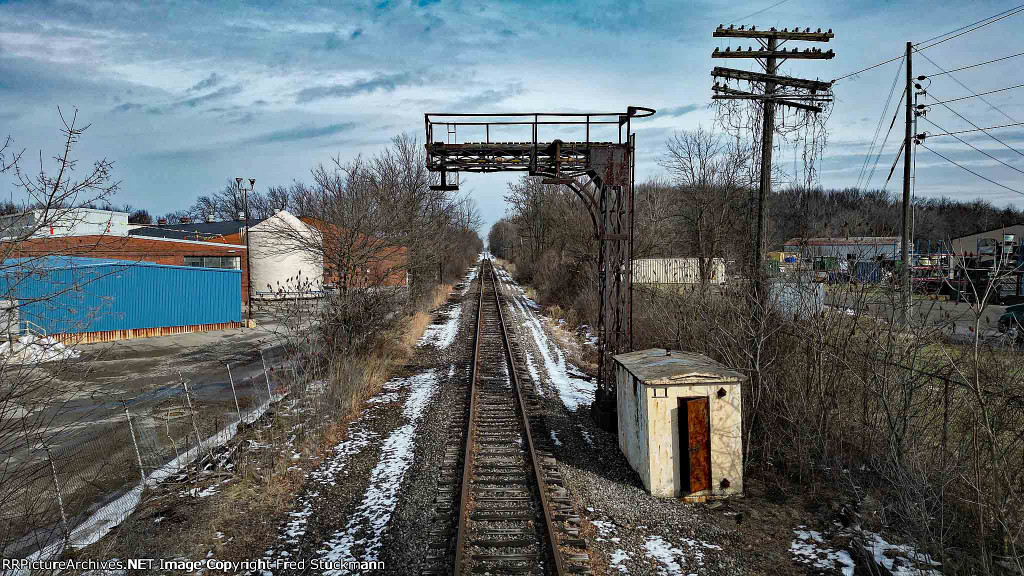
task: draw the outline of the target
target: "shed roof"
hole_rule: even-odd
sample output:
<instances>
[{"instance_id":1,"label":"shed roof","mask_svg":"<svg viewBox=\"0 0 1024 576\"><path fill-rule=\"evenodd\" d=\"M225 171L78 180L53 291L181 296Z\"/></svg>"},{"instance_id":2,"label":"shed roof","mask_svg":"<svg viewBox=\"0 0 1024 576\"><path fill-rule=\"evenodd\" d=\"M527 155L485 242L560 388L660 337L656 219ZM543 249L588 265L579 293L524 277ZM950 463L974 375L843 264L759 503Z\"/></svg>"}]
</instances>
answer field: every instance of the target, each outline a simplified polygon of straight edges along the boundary
<instances>
[{"instance_id":1,"label":"shed roof","mask_svg":"<svg viewBox=\"0 0 1024 576\"><path fill-rule=\"evenodd\" d=\"M196 240L208 240L228 235L240 233L247 224L243 221L223 221L219 222L199 222L184 224L162 225L143 225L129 231L129 235L134 236ZM254 225L261 221L254 220L250 223Z\"/></svg>"},{"instance_id":2,"label":"shed roof","mask_svg":"<svg viewBox=\"0 0 1024 576\"><path fill-rule=\"evenodd\" d=\"M161 264L147 261L129 260L63 255L57 255L9 258L0 262L0 274L12 272L36 272L56 270L97 268L113 266L124 267L145 267L167 269L177 268L195 271L242 274L239 269L215 268Z\"/></svg>"},{"instance_id":3,"label":"shed roof","mask_svg":"<svg viewBox=\"0 0 1024 576\"><path fill-rule=\"evenodd\" d=\"M900 237L831 237L803 238L798 237L789 240L783 245L788 246L885 246L900 243Z\"/></svg>"},{"instance_id":4,"label":"shed roof","mask_svg":"<svg viewBox=\"0 0 1024 576\"><path fill-rule=\"evenodd\" d=\"M742 374L723 365L701 354L674 350L670 351L659 348L643 350L614 355L615 360L641 381L648 385L685 385L716 384L745 381L746 377Z\"/></svg>"},{"instance_id":5,"label":"shed roof","mask_svg":"<svg viewBox=\"0 0 1024 576\"><path fill-rule=\"evenodd\" d=\"M1014 230L1020 230L1024 229L1024 223L1016 223L1012 224L1009 224L987 229L974 232L950 239L955 241L975 236L997 231Z\"/></svg>"}]
</instances>

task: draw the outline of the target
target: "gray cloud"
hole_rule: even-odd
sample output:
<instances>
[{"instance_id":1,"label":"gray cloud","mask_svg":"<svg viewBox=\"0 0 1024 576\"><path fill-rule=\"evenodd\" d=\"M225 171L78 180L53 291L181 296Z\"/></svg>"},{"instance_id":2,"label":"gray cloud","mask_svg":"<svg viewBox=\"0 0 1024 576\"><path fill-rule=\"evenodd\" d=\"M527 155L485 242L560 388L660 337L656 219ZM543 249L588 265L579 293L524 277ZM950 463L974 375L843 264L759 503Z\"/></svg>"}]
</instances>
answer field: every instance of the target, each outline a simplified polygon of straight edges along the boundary
<instances>
[{"instance_id":1,"label":"gray cloud","mask_svg":"<svg viewBox=\"0 0 1024 576\"><path fill-rule=\"evenodd\" d=\"M701 108L701 105L693 104L661 109L657 110L657 114L661 116L678 117L695 111Z\"/></svg>"},{"instance_id":2,"label":"gray cloud","mask_svg":"<svg viewBox=\"0 0 1024 576\"><path fill-rule=\"evenodd\" d=\"M324 126L308 127L297 127L281 130L271 132L247 139L242 142L247 143L254 144L263 143L278 143L299 141L313 139L336 134L348 131L355 127L355 122L344 122Z\"/></svg>"},{"instance_id":3,"label":"gray cloud","mask_svg":"<svg viewBox=\"0 0 1024 576\"><path fill-rule=\"evenodd\" d=\"M304 103L327 98L348 98L359 94L379 92L392 92L402 86L418 85L423 83L422 76L408 72L390 74L380 74L371 78L343 84L339 84L316 86L302 89L296 95L296 103Z\"/></svg>"},{"instance_id":4,"label":"gray cloud","mask_svg":"<svg viewBox=\"0 0 1024 576\"><path fill-rule=\"evenodd\" d=\"M221 79L216 72L211 72L209 76L190 87L186 92L195 92L205 90L213 87L220 83Z\"/></svg>"},{"instance_id":5,"label":"gray cloud","mask_svg":"<svg viewBox=\"0 0 1024 576\"><path fill-rule=\"evenodd\" d=\"M241 84L234 84L236 85L227 86L220 88L210 93L181 100L173 104L172 107L187 107L194 108L202 104L221 99L240 93L243 90Z\"/></svg>"},{"instance_id":6,"label":"gray cloud","mask_svg":"<svg viewBox=\"0 0 1024 576\"><path fill-rule=\"evenodd\" d=\"M484 105L492 105L514 97L523 94L524 90L521 84L517 83L508 85L500 90L489 89L478 93L465 96L457 100L451 107L452 109L467 110L474 110Z\"/></svg>"},{"instance_id":7,"label":"gray cloud","mask_svg":"<svg viewBox=\"0 0 1024 576\"><path fill-rule=\"evenodd\" d=\"M248 124L252 122L255 118L255 114L251 112L246 112L238 116L233 118L229 115L225 116L229 118L228 121L233 124Z\"/></svg>"},{"instance_id":8,"label":"gray cloud","mask_svg":"<svg viewBox=\"0 0 1024 576\"><path fill-rule=\"evenodd\" d=\"M184 108L198 108L203 105L224 99L242 92L241 84L228 85L206 94L185 98L165 104L160 104L144 106L136 103L128 103L115 107L113 111L124 112L145 108L146 113L157 115L164 114ZM214 107L209 110L215 112L222 112L227 109L223 107ZM197 86L210 79L210 77L195 85ZM191 93L195 87L186 90ZM237 110L237 106L232 108Z\"/></svg>"},{"instance_id":9,"label":"gray cloud","mask_svg":"<svg viewBox=\"0 0 1024 576\"><path fill-rule=\"evenodd\" d=\"M142 110L144 107L142 104L130 102L126 102L112 108L112 112L119 113L124 113L138 110Z\"/></svg>"},{"instance_id":10,"label":"gray cloud","mask_svg":"<svg viewBox=\"0 0 1024 576\"><path fill-rule=\"evenodd\" d=\"M178 148L155 151L144 155L145 158L168 161L195 161L229 153L239 146L258 144L275 144L305 141L334 135L350 131L357 125L353 122L344 122L321 126L300 126L268 132L258 135L212 145L187 146ZM234 124L247 124L251 119L243 115L227 122Z\"/></svg>"}]
</instances>

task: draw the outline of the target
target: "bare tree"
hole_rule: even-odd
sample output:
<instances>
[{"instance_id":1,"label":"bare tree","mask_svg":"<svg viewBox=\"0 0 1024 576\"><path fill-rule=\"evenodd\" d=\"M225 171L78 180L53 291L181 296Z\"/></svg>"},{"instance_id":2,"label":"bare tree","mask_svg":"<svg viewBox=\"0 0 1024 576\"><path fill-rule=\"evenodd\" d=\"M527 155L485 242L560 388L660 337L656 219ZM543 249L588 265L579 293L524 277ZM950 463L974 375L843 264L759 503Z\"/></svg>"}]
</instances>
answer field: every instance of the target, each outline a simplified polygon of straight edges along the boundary
<instances>
[{"instance_id":1,"label":"bare tree","mask_svg":"<svg viewBox=\"0 0 1024 576\"><path fill-rule=\"evenodd\" d=\"M751 184L749 166L751 159L750 149L742 144L728 141L719 135L700 127L694 131L678 132L666 142L667 150L660 163L674 180L678 194L674 207L673 216L680 221L679 230L684 231L683 242L697 259L701 286L707 286L713 271L713 259L723 257L729 244L727 240L738 233L735 216Z\"/></svg>"},{"instance_id":2,"label":"bare tree","mask_svg":"<svg viewBox=\"0 0 1024 576\"><path fill-rule=\"evenodd\" d=\"M27 547L37 550L60 532L60 518L41 449L51 443L63 426L74 426L74 421L57 425L68 413L67 402L79 389L75 382L76 355L67 352L62 343L50 338L42 338L31 322L44 320L26 313L55 301L62 295L86 289L84 284L54 284L47 293L24 293L20 288L25 278L39 271L37 264L50 254L35 252L28 258L12 258L21 254L20 247L37 235L73 217L75 209L90 203L106 201L118 188L112 178L112 161L98 160L81 178L74 178L76 163L72 150L89 126L78 126L76 111L69 120L61 113L63 141L62 150L53 157L54 167L49 171L40 151L38 169L30 171L24 166L21 152L14 154L7 152L12 140L8 138L0 154L0 173L13 174L15 186L26 199L24 206L36 209L31 215L8 217L0 227L0 296L3 340L0 344L0 505L10 515L0 528L0 549L7 555Z\"/></svg>"}]
</instances>

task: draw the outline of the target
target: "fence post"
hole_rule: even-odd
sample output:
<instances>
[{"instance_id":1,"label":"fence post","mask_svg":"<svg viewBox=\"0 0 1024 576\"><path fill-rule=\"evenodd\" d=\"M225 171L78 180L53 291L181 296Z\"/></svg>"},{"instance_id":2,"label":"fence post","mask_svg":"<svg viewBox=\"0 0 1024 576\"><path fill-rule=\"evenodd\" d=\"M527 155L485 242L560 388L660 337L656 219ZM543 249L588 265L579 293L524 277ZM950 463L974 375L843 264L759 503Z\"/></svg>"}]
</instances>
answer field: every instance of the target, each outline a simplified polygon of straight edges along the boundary
<instances>
[{"instance_id":1,"label":"fence post","mask_svg":"<svg viewBox=\"0 0 1024 576\"><path fill-rule=\"evenodd\" d=\"M236 408L236 413L238 417L238 425L241 426L242 424L242 419L238 402L237 395L230 368L230 363L225 363L227 370Z\"/></svg>"},{"instance_id":2,"label":"fence post","mask_svg":"<svg viewBox=\"0 0 1024 576\"><path fill-rule=\"evenodd\" d=\"M273 398L271 390L271 386L269 378L269 374L267 368L265 360L264 352L261 348L261 360L263 364L265 377L268 391L268 403L272 402Z\"/></svg>"},{"instance_id":3,"label":"fence post","mask_svg":"<svg viewBox=\"0 0 1024 576\"><path fill-rule=\"evenodd\" d=\"M65 538L64 546L66 549L70 542L71 535L65 509L57 474L50 450L48 446L44 446L53 477L55 489L59 506Z\"/></svg>"},{"instance_id":4,"label":"fence post","mask_svg":"<svg viewBox=\"0 0 1024 576\"><path fill-rule=\"evenodd\" d=\"M140 471L140 474L143 485L145 485L146 478L142 459L141 458L141 453L139 448L134 430L134 427L126 404L123 398L119 400L123 406L135 450Z\"/></svg>"},{"instance_id":5,"label":"fence post","mask_svg":"<svg viewBox=\"0 0 1024 576\"><path fill-rule=\"evenodd\" d=\"M182 383L186 400L190 413L190 417L197 439L197 446L199 451L201 452L203 448L202 439L196 422L194 409L190 398L187 383L181 375L179 370L179 377ZM213 462L213 457L212 450L207 450L211 460L211 465Z\"/></svg>"}]
</instances>

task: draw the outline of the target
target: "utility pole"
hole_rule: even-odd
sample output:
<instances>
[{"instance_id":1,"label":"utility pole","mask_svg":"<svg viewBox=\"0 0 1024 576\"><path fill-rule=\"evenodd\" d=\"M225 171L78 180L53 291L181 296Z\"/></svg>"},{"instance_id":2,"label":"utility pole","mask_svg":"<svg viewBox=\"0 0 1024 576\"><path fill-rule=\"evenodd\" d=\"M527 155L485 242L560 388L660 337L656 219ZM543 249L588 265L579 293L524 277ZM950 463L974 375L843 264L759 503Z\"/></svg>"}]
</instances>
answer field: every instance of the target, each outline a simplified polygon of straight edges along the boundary
<instances>
[{"instance_id":1,"label":"utility pole","mask_svg":"<svg viewBox=\"0 0 1024 576\"><path fill-rule=\"evenodd\" d=\"M902 215L901 254L901 288L902 312L900 316L903 322L909 323L911 312L911 276L909 248L910 224L910 210L911 170L913 135L913 113L914 107L913 98L914 90L912 68L912 43L908 41L906 45L906 91L904 97L906 103L905 112L905 126Z\"/></svg>"},{"instance_id":2,"label":"utility pole","mask_svg":"<svg viewBox=\"0 0 1024 576\"><path fill-rule=\"evenodd\" d=\"M755 234L754 275L754 292L759 298L763 290L762 279L763 260L767 235L767 197L770 191L773 139L775 120L775 103L772 99L775 93L776 84L773 80L769 79L764 82L764 91L765 99L763 103L761 164L758 197L757 229ZM774 55L777 49L777 38L773 36L768 39L767 49L772 55L765 59L765 69L768 76L775 76L777 69L777 57Z\"/></svg>"},{"instance_id":3,"label":"utility pole","mask_svg":"<svg viewBox=\"0 0 1024 576\"><path fill-rule=\"evenodd\" d=\"M772 154L776 104L815 113L823 110L814 103L831 101L831 83L776 75L778 66L787 59L832 59L836 54L831 50L823 51L818 48L788 51L781 47L787 41L828 42L834 35L831 29L823 33L820 28L813 32L807 28L757 30L756 26L725 27L719 24L712 37L757 39L760 48L715 49L711 58L755 58L766 72L760 73L728 68L715 67L711 73L715 79L713 100L756 100L762 102L762 129L761 158L754 254L752 270L754 292L758 299L762 298L764 269L763 262L767 239L767 202L771 187ZM727 84L732 80L750 82L751 90L734 89ZM758 85L763 87L760 93L755 90ZM722 79L726 82L720 85L718 79Z\"/></svg>"},{"instance_id":4,"label":"utility pole","mask_svg":"<svg viewBox=\"0 0 1024 576\"><path fill-rule=\"evenodd\" d=\"M823 51L819 48L787 50L781 46L789 41L827 42L834 37L832 30L823 33L820 28L813 32L807 28L757 30L755 26L726 27L719 25L712 35L717 38L754 38L760 44L758 48L714 50L711 58L753 58L762 66L764 73L715 66L711 74L714 79L713 91L715 100L753 100L762 102L761 158L754 251L751 273L753 284L753 325L750 382L755 388L760 387L761 364L760 352L763 341L766 302L764 254L767 241L767 204L771 189L772 154L776 104L816 114L823 110L818 104L831 101L831 82L827 82L777 75L778 67L787 59L803 59L826 60L834 58L834 50ZM748 82L749 90L739 90L729 86L729 81Z\"/></svg>"}]
</instances>

